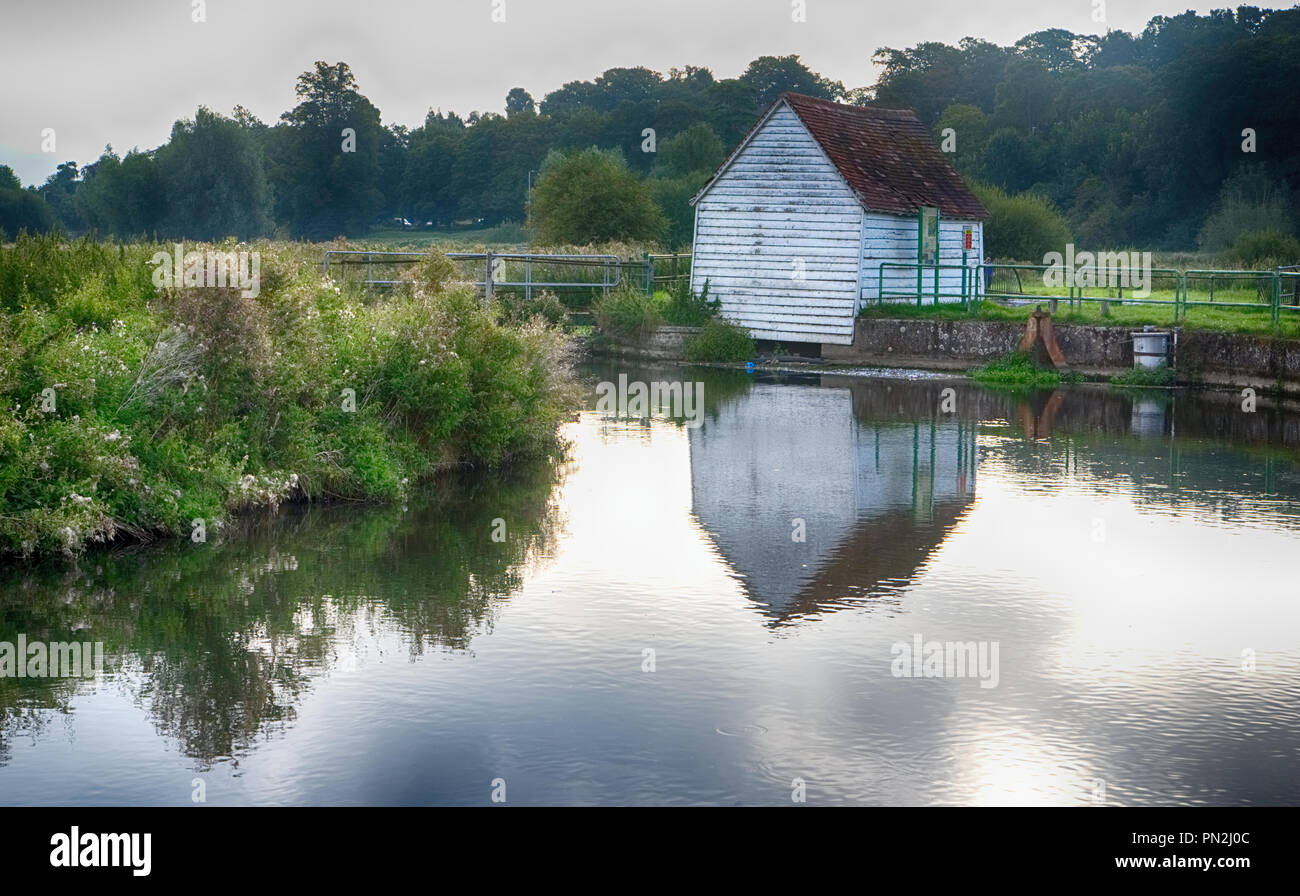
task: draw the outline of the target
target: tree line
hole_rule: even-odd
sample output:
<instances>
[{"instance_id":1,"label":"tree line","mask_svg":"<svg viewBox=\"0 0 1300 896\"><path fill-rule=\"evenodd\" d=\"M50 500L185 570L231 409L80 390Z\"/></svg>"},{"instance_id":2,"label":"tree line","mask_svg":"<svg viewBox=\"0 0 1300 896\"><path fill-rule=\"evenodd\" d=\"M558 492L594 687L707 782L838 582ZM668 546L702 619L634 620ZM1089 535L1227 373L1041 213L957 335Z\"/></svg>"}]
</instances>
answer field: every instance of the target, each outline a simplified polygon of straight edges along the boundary
<instances>
[{"instance_id":1,"label":"tree line","mask_svg":"<svg viewBox=\"0 0 1300 896\"><path fill-rule=\"evenodd\" d=\"M346 63L319 63L298 78L296 106L270 125L238 106L229 117L203 107L174 125L167 144L119 156L111 147L89 165L66 161L40 187L24 189L10 170L0 165L0 226L11 238L19 229L202 240L273 235L307 239L362 236L374 226L406 221L417 226L486 225L529 219L535 236L568 243L610 238L654 240L674 248L690 242L692 213L688 202L769 103L783 91L916 111L961 172L994 195L1029 195L1055 209L1076 241L1097 248L1133 246L1221 251L1247 235L1293 241L1297 227L1293 198L1300 185L1300 96L1282 86L1300 83L1300 7L1277 11L1246 7L1152 18L1140 35L1114 30L1098 37L1050 28L1003 47L976 38L875 52L883 73L874 85L850 89L811 70L796 56L760 56L735 79L717 79L707 67L688 66L661 74L642 67L610 69L591 81L571 81L537 101L521 86L507 92L503 113L430 111L419 128L384 123Z\"/></svg>"}]
</instances>

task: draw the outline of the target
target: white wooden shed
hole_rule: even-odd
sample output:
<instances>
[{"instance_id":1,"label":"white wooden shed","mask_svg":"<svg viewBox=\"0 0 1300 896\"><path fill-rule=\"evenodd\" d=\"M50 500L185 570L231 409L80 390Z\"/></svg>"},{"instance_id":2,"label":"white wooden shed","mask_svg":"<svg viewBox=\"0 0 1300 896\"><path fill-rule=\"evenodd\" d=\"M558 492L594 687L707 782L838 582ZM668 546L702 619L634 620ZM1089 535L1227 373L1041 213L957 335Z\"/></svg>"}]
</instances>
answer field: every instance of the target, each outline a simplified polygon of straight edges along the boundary
<instances>
[{"instance_id":1,"label":"white wooden shed","mask_svg":"<svg viewBox=\"0 0 1300 896\"><path fill-rule=\"evenodd\" d=\"M933 300L937 271L939 300L959 301L963 272L942 266L962 264L966 231L972 241L964 256L974 278L984 250L982 225L989 215L911 111L857 107L786 92L772 104L692 202L695 208L692 289L700 293L707 279L710 298L720 299L723 316L749 329L755 338L804 343L852 344L855 317L864 304L880 297L881 262L917 265L921 207L939 209L938 265L923 272L925 301ZM886 293L911 292L915 302L917 269L884 269Z\"/></svg>"}]
</instances>

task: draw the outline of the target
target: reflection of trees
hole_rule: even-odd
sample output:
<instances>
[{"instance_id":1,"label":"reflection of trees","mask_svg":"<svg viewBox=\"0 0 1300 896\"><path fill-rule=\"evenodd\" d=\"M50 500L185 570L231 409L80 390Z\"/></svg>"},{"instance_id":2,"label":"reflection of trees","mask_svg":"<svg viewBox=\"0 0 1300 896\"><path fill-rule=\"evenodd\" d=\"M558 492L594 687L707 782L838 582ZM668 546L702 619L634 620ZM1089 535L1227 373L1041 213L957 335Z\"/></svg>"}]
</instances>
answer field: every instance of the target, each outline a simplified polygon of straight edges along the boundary
<instances>
[{"instance_id":1,"label":"reflection of trees","mask_svg":"<svg viewBox=\"0 0 1300 896\"><path fill-rule=\"evenodd\" d=\"M704 399L703 419L715 419L720 408L747 393L755 381L755 375L739 369L649 363L638 360L602 359L584 366L583 375L592 385L588 407L594 409L596 400L595 384L602 381L617 383L620 374L628 375L629 381L655 382L702 382ZM769 374L766 381L773 382Z\"/></svg>"},{"instance_id":2,"label":"reflection of trees","mask_svg":"<svg viewBox=\"0 0 1300 896\"><path fill-rule=\"evenodd\" d=\"M544 466L471 481L440 482L406 509L342 506L291 508L273 516L248 517L219 543L158 546L119 553L87 555L75 563L8 572L0 577L0 640L13 640L18 632L49 640L103 640L110 663L128 673L115 679L149 709L159 729L178 739L188 755L205 762L245 750L256 737L291 722L304 692L358 642L378 634L398 637L414 657L433 647L465 650L474 634L490 626L499 600L520 588L523 568L551 556L561 521L551 495L563 468ZM0 679L0 762L10 737L37 724L31 709L60 709L81 684L71 680ZM494 519L504 519L508 538L500 544L491 540Z\"/></svg>"}]
</instances>

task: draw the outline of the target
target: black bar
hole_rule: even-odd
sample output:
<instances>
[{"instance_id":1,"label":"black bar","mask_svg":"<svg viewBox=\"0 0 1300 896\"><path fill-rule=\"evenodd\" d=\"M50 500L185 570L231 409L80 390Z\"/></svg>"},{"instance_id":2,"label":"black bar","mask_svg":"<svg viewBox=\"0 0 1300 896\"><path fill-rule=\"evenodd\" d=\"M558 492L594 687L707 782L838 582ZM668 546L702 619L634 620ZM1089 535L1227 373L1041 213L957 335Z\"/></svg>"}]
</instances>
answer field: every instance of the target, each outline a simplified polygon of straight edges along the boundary
<instances>
[{"instance_id":1,"label":"black bar","mask_svg":"<svg viewBox=\"0 0 1300 896\"><path fill-rule=\"evenodd\" d=\"M780 871L812 873L829 861L851 867L867 881L887 872L910 872L927 883L960 879L1063 884L1099 878L1179 885L1196 876L1226 887L1260 872L1274 878L1292 869L1290 817L1269 809L862 809L851 814L771 815L763 819L765 839L785 833L785 847L753 852L752 830L740 820L642 814L567 813L561 829L530 813L502 813L507 806L485 804L483 813L457 818L425 808L285 809L174 808L164 809L12 809L3 849L6 883L34 879L75 884L240 883L331 883L354 875L379 880L458 865L489 877L493 868L539 854L575 863L570 872L579 877L612 856L622 865L657 867L654 877L694 867L693 850L704 860L734 865L742 855ZM51 857L76 826L80 841L89 834L149 832L149 875L135 875L128 856L119 867L52 867ZM710 837L683 835L708 823ZM1246 861L1249 867L1220 867L1221 860ZM1150 868L1118 867L1133 860L1155 864Z\"/></svg>"}]
</instances>

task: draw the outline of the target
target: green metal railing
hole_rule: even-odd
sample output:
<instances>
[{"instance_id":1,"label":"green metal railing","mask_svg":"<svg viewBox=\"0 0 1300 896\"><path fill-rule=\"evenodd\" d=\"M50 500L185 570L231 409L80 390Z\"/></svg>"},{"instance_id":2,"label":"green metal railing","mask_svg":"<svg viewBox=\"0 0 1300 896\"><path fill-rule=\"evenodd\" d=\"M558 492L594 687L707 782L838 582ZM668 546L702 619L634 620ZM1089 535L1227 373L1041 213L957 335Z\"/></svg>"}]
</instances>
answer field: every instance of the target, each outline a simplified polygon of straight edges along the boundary
<instances>
[{"instance_id":1,"label":"green metal railing","mask_svg":"<svg viewBox=\"0 0 1300 896\"><path fill-rule=\"evenodd\" d=\"M987 264L980 267L991 271L991 284L984 289L982 297L991 300L1016 301L1047 301L1054 306L1064 300L1070 310L1081 310L1085 303L1095 303L1105 308L1112 304L1170 306L1176 315L1183 292L1182 273L1174 269L1156 268L1141 270L1129 268L1107 267L1089 272L1091 280L1098 280L1097 274L1104 274L1107 280L1117 280L1114 284L1077 283L1074 271L1060 266L1017 264ZM1032 272L1036 281L1044 284L1042 292L1025 290L1023 272ZM997 288L998 271L1004 272L1003 280L1007 287L1012 275L1016 281L1016 289ZM1059 278L1063 285L1058 287L1046 286L1050 274ZM1142 289L1134 286L1140 279L1146 282ZM1165 286L1157 291L1157 281L1165 281ZM1158 293L1168 293L1167 298Z\"/></svg>"},{"instance_id":2,"label":"green metal railing","mask_svg":"<svg viewBox=\"0 0 1300 896\"><path fill-rule=\"evenodd\" d=\"M881 262L878 268L878 305L888 299L914 299L918 307L924 304L924 299L928 297L936 304L945 299L960 301L963 307L969 309L973 300L978 297L978 265L926 265L914 262ZM892 290L886 287L886 274L888 270L915 272L917 287L904 290ZM948 291L942 271L960 271L957 292ZM932 272L932 291L926 292L924 281L928 272Z\"/></svg>"},{"instance_id":3,"label":"green metal railing","mask_svg":"<svg viewBox=\"0 0 1300 896\"><path fill-rule=\"evenodd\" d=\"M1104 267L1090 271L1090 281L1078 284L1078 272L1061 266L1022 264L925 265L913 262L880 262L875 305L904 300L918 304L958 303L972 311L978 301L987 300L1007 304L1050 303L1052 311L1063 301L1071 311L1083 308L1085 303L1100 304L1105 314L1109 305L1148 305L1169 307L1174 321L1184 320L1190 307L1245 309L1269 313L1272 324L1279 325L1282 312L1300 312L1300 268L1280 268L1275 271L1143 269ZM961 271L956 285L941 271ZM1139 290L1133 285L1140 281L1145 285ZM1059 281L1060 286L1048 285L1051 280Z\"/></svg>"},{"instance_id":4,"label":"green metal railing","mask_svg":"<svg viewBox=\"0 0 1300 896\"><path fill-rule=\"evenodd\" d=\"M1184 273L1184 296L1182 306L1184 310L1189 307L1240 308L1255 310L1268 309L1274 322L1278 320L1279 278L1277 272L1206 270L1189 270ZM1206 299L1191 299L1185 284L1198 282L1205 283ZM1216 300L1215 291L1216 281L1220 284L1219 295ZM1253 295L1250 301L1239 301L1246 295Z\"/></svg>"},{"instance_id":5,"label":"green metal railing","mask_svg":"<svg viewBox=\"0 0 1300 896\"><path fill-rule=\"evenodd\" d=\"M1277 274L1276 302L1277 317L1280 322L1280 313L1284 311L1291 313L1300 312L1300 266L1278 267Z\"/></svg>"}]
</instances>

